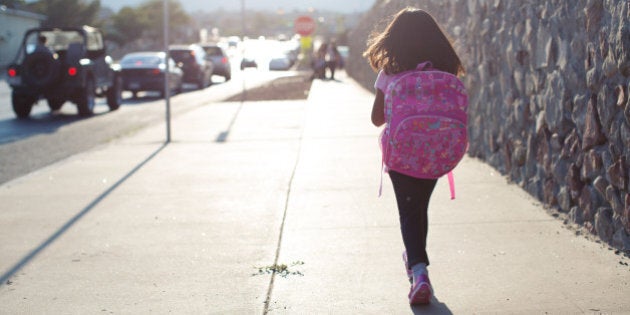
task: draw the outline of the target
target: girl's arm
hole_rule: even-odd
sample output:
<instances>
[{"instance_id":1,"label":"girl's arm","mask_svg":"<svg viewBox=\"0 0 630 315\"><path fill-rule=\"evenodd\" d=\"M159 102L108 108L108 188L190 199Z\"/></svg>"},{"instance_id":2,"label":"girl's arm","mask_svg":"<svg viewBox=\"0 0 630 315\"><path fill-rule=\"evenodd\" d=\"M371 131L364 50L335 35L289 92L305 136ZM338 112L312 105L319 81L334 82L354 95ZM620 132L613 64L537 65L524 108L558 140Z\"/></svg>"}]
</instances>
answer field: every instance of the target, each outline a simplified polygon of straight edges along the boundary
<instances>
[{"instance_id":1,"label":"girl's arm","mask_svg":"<svg viewBox=\"0 0 630 315\"><path fill-rule=\"evenodd\" d=\"M380 89L376 89L376 95L373 106L371 116L372 123L377 127L382 125L385 123L384 110L384 94Z\"/></svg>"}]
</instances>

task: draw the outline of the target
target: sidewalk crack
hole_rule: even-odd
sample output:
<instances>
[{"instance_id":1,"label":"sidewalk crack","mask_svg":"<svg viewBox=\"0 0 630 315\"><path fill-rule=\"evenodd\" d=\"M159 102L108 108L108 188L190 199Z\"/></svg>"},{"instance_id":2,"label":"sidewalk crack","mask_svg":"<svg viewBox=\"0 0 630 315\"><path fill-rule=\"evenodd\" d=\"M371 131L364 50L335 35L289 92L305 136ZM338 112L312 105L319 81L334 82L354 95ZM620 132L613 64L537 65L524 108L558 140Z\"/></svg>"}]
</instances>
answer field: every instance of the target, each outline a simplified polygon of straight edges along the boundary
<instances>
[{"instance_id":1,"label":"sidewalk crack","mask_svg":"<svg viewBox=\"0 0 630 315\"><path fill-rule=\"evenodd\" d=\"M286 218L287 214L292 190L291 190L299 162L301 157L303 140L304 128L303 128L298 139L299 141L295 162L288 182L286 196L284 204L283 214L279 230L279 234L276 249L273 266L277 266L278 265L283 236ZM264 304L263 314L268 314L270 310L271 297L273 292L274 284L277 273L277 270L274 268L272 272Z\"/></svg>"}]
</instances>

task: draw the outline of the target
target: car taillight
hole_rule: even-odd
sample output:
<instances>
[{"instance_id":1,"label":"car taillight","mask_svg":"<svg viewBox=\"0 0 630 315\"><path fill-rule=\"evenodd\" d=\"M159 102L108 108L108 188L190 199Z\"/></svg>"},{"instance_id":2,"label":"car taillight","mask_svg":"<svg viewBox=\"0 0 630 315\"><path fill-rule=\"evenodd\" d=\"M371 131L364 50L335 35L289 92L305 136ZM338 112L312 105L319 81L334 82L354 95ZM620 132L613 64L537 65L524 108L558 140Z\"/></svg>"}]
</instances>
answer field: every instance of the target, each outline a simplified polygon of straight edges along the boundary
<instances>
[{"instance_id":1,"label":"car taillight","mask_svg":"<svg viewBox=\"0 0 630 315\"><path fill-rule=\"evenodd\" d=\"M7 72L9 73L7 74L11 77L13 77L17 76L17 70L13 68L9 68Z\"/></svg>"},{"instance_id":2,"label":"car taillight","mask_svg":"<svg viewBox=\"0 0 630 315\"><path fill-rule=\"evenodd\" d=\"M221 61L223 64L226 64L228 61L227 57L223 57Z\"/></svg>"},{"instance_id":3,"label":"car taillight","mask_svg":"<svg viewBox=\"0 0 630 315\"><path fill-rule=\"evenodd\" d=\"M68 68L68 75L72 76L76 76L77 74L77 68L75 67L72 67Z\"/></svg>"},{"instance_id":4,"label":"car taillight","mask_svg":"<svg viewBox=\"0 0 630 315\"><path fill-rule=\"evenodd\" d=\"M155 75L160 75L161 73L162 72L158 69L154 69L150 72Z\"/></svg>"}]
</instances>

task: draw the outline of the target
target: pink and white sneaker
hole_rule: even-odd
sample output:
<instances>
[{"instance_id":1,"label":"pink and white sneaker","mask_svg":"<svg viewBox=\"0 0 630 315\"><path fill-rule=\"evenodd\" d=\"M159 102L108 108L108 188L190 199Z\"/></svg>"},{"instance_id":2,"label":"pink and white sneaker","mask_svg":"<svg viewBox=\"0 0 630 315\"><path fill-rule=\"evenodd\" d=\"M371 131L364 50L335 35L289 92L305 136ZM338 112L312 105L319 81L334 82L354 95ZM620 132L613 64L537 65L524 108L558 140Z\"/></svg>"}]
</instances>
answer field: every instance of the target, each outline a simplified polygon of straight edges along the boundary
<instances>
[{"instance_id":1,"label":"pink and white sneaker","mask_svg":"<svg viewBox=\"0 0 630 315\"><path fill-rule=\"evenodd\" d=\"M422 304L429 304L433 294L433 290L428 276L429 275L423 274L418 277L413 279L413 283L410 291L408 296L409 298L409 302L411 305Z\"/></svg>"},{"instance_id":2,"label":"pink and white sneaker","mask_svg":"<svg viewBox=\"0 0 630 315\"><path fill-rule=\"evenodd\" d=\"M410 268L408 264L408 260L406 251L403 251L402 257L405 266L408 279L411 285L412 283L413 285L413 272Z\"/></svg>"}]
</instances>

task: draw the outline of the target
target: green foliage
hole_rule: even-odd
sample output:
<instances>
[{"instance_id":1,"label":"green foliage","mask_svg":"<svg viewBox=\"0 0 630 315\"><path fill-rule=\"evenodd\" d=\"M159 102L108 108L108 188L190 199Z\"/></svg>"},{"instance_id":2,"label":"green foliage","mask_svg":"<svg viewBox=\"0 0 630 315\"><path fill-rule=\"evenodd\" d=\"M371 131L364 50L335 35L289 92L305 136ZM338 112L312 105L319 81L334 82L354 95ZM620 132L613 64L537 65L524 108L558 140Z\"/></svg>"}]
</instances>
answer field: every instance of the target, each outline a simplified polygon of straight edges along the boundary
<instances>
[{"instance_id":1,"label":"green foliage","mask_svg":"<svg viewBox=\"0 0 630 315\"><path fill-rule=\"evenodd\" d=\"M301 271L297 270L290 270L290 268L295 266L304 265L304 261L295 261L289 266L285 264L276 264L268 266L262 267L255 267L258 271L251 276L255 276L269 274L276 274L286 278L291 275L297 275L302 276L304 275Z\"/></svg>"},{"instance_id":2,"label":"green foliage","mask_svg":"<svg viewBox=\"0 0 630 315\"><path fill-rule=\"evenodd\" d=\"M139 10L126 6L121 9L116 15L112 16L112 21L113 33L111 38L122 45L133 41L141 37L149 22L145 20L146 16Z\"/></svg>"},{"instance_id":3,"label":"green foliage","mask_svg":"<svg viewBox=\"0 0 630 315\"><path fill-rule=\"evenodd\" d=\"M84 25L99 26L99 22L97 19L97 15L101 7L100 0L94 0L88 3L81 0L40 0L27 5L34 11L43 15L47 16L47 20L41 24L45 27L76 27Z\"/></svg>"},{"instance_id":4,"label":"green foliage","mask_svg":"<svg viewBox=\"0 0 630 315\"><path fill-rule=\"evenodd\" d=\"M75 27L85 25L100 27L106 27L108 31L107 38L115 41L122 45L142 38L155 42L163 40L163 12L164 7L163 0L148 0L135 8L127 6L122 8L117 14L112 15L107 25L98 19L98 14L101 9L101 0L40 0L27 4L25 0L0 0L0 4L9 6L22 5L37 13L47 16L47 20L41 25L45 27ZM170 38L183 38L187 39L185 30L191 19L187 14L178 0L168 0L169 12L169 27Z\"/></svg>"},{"instance_id":5,"label":"green foliage","mask_svg":"<svg viewBox=\"0 0 630 315\"><path fill-rule=\"evenodd\" d=\"M163 17L164 13L162 0L150 0L145 2L137 9L144 15L144 19L146 22L144 35L149 39L154 40L159 40L163 38ZM180 28L185 26L190 21L190 17L185 12L179 1L175 0L168 0L168 18L170 38L178 38L177 35Z\"/></svg>"},{"instance_id":6,"label":"green foliage","mask_svg":"<svg viewBox=\"0 0 630 315\"><path fill-rule=\"evenodd\" d=\"M113 34L112 38L121 44L125 44L136 40L142 38L152 42L158 42L163 40L163 33L164 7L163 0L148 0L136 8L128 7L123 7L117 14L112 17ZM168 5L169 33L171 38L181 38L185 34L184 30L190 21L190 18L183 8L180 2L176 0L169 0Z\"/></svg>"}]
</instances>

